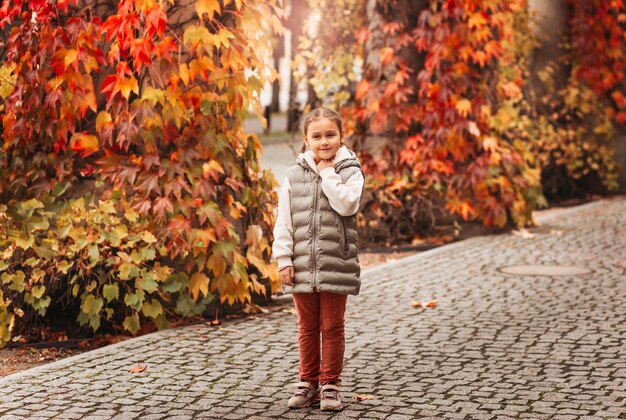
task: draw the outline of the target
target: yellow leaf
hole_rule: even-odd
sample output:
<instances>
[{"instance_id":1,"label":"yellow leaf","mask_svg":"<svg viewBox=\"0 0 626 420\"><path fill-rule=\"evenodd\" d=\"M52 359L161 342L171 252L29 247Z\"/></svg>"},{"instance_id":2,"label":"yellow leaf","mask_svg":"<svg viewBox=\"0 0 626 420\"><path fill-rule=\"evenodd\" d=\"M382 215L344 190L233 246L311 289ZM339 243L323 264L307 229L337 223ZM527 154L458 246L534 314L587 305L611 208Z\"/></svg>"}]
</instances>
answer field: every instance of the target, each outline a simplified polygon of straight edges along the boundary
<instances>
[{"instance_id":1,"label":"yellow leaf","mask_svg":"<svg viewBox=\"0 0 626 420\"><path fill-rule=\"evenodd\" d=\"M104 124L107 124L112 122L112 118L109 112L106 111L102 111L98 113L96 120L96 130L99 132Z\"/></svg>"},{"instance_id":2,"label":"yellow leaf","mask_svg":"<svg viewBox=\"0 0 626 420\"><path fill-rule=\"evenodd\" d=\"M220 29L217 35L217 39L218 39L220 44L225 47L228 48L230 45L230 39L234 39L235 35L231 32L229 30L225 29L221 28L223 29Z\"/></svg>"},{"instance_id":3,"label":"yellow leaf","mask_svg":"<svg viewBox=\"0 0 626 420\"><path fill-rule=\"evenodd\" d=\"M146 230L145 230L141 232L140 236L143 241L149 244L151 244L157 242L157 240L155 236L150 232Z\"/></svg>"},{"instance_id":4,"label":"yellow leaf","mask_svg":"<svg viewBox=\"0 0 626 420\"><path fill-rule=\"evenodd\" d=\"M207 28L203 26L190 26L184 31L183 42L187 45L189 45L192 49L197 47L201 43L205 44L203 42L211 36Z\"/></svg>"},{"instance_id":5,"label":"yellow leaf","mask_svg":"<svg viewBox=\"0 0 626 420\"><path fill-rule=\"evenodd\" d=\"M189 69L186 63L181 63L179 67L179 76L185 85L186 87L189 83L190 77L189 73Z\"/></svg>"},{"instance_id":6,"label":"yellow leaf","mask_svg":"<svg viewBox=\"0 0 626 420\"><path fill-rule=\"evenodd\" d=\"M196 9L199 17L202 18L205 13L208 15L209 20L213 19L214 13L221 14L220 5L218 0L198 0L196 3Z\"/></svg>"},{"instance_id":7,"label":"yellow leaf","mask_svg":"<svg viewBox=\"0 0 626 420\"><path fill-rule=\"evenodd\" d=\"M467 116L471 110L471 103L468 99L463 98L456 103L455 107L457 110L463 117L467 117Z\"/></svg>"},{"instance_id":8,"label":"yellow leaf","mask_svg":"<svg viewBox=\"0 0 626 420\"><path fill-rule=\"evenodd\" d=\"M142 94L142 100L149 102L153 107L158 103L163 103L165 98L164 91L160 89L156 89L152 87L148 86L144 90Z\"/></svg>"},{"instance_id":9,"label":"yellow leaf","mask_svg":"<svg viewBox=\"0 0 626 420\"><path fill-rule=\"evenodd\" d=\"M205 274L200 272L196 272L196 273L192 275L189 285L189 289L195 301L197 301L200 292L202 292L204 296L208 296L209 278Z\"/></svg>"}]
</instances>

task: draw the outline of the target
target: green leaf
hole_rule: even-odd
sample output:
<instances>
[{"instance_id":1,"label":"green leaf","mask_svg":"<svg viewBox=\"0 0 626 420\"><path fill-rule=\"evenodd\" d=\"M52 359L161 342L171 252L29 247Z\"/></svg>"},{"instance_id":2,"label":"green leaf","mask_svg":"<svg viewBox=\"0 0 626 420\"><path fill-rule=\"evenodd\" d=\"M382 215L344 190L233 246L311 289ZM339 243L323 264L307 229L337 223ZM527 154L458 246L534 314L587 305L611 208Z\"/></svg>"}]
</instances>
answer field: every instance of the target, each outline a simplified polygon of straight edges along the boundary
<instances>
[{"instance_id":1,"label":"green leaf","mask_svg":"<svg viewBox=\"0 0 626 420\"><path fill-rule=\"evenodd\" d=\"M94 315L89 318L89 323L93 331L95 332L99 329L101 321L101 319L100 315Z\"/></svg>"},{"instance_id":2,"label":"green leaf","mask_svg":"<svg viewBox=\"0 0 626 420\"><path fill-rule=\"evenodd\" d=\"M38 200L34 198L27 201L21 203L21 205L22 209L27 210L32 210L44 208L44 204Z\"/></svg>"},{"instance_id":3,"label":"green leaf","mask_svg":"<svg viewBox=\"0 0 626 420\"><path fill-rule=\"evenodd\" d=\"M37 255L37 256L46 260L50 260L54 257L58 255L58 251L51 249L51 247L47 246L41 246L33 245L32 247Z\"/></svg>"},{"instance_id":4,"label":"green leaf","mask_svg":"<svg viewBox=\"0 0 626 420\"><path fill-rule=\"evenodd\" d=\"M123 263L118 267L119 273L119 278L123 280L129 280L129 279L137 277L139 274L139 269L135 266L129 263Z\"/></svg>"},{"instance_id":5,"label":"green leaf","mask_svg":"<svg viewBox=\"0 0 626 420\"><path fill-rule=\"evenodd\" d=\"M90 259L90 267L93 266L99 262L100 253L99 250L98 246L95 244L90 244L88 247L88 255Z\"/></svg>"},{"instance_id":6,"label":"green leaf","mask_svg":"<svg viewBox=\"0 0 626 420\"><path fill-rule=\"evenodd\" d=\"M134 335L138 332L140 328L140 324L138 315L135 313L134 315L128 316L124 319L123 326L129 332Z\"/></svg>"},{"instance_id":7,"label":"green leaf","mask_svg":"<svg viewBox=\"0 0 626 420\"><path fill-rule=\"evenodd\" d=\"M161 330L169 328L169 323L165 314L161 314L155 318L154 322L158 329Z\"/></svg>"},{"instance_id":8,"label":"green leaf","mask_svg":"<svg viewBox=\"0 0 626 420\"><path fill-rule=\"evenodd\" d=\"M81 311L91 316L94 315L99 314L101 310L103 305L103 301L101 298L97 298L93 295L89 294L82 302L81 307Z\"/></svg>"},{"instance_id":9,"label":"green leaf","mask_svg":"<svg viewBox=\"0 0 626 420\"><path fill-rule=\"evenodd\" d=\"M196 303L188 294L184 293L179 296L177 300L176 308L176 312L183 316L196 315L201 315L204 310L206 309L206 305L200 303Z\"/></svg>"},{"instance_id":10,"label":"green leaf","mask_svg":"<svg viewBox=\"0 0 626 420\"><path fill-rule=\"evenodd\" d=\"M163 313L163 309L160 302L156 300L152 300L149 302L144 302L144 303L141 310L142 312L146 317L155 318L159 315Z\"/></svg>"},{"instance_id":11,"label":"green leaf","mask_svg":"<svg viewBox=\"0 0 626 420\"><path fill-rule=\"evenodd\" d=\"M19 270L12 274L4 272L0 278L3 284L9 284L8 289L15 291L20 292L24 291L24 285L25 275L23 271Z\"/></svg>"},{"instance_id":12,"label":"green leaf","mask_svg":"<svg viewBox=\"0 0 626 420\"><path fill-rule=\"evenodd\" d=\"M110 284L104 285L102 294L105 299L109 302L110 302L115 299L119 299L119 287L118 285L114 283L115 284Z\"/></svg>"},{"instance_id":13,"label":"green leaf","mask_svg":"<svg viewBox=\"0 0 626 420\"><path fill-rule=\"evenodd\" d=\"M31 303L31 305L37 312L40 316L44 316L49 305L51 301L51 299L49 296L43 299L38 299Z\"/></svg>"},{"instance_id":14,"label":"green leaf","mask_svg":"<svg viewBox=\"0 0 626 420\"><path fill-rule=\"evenodd\" d=\"M149 261L153 260L156 256L156 252L154 248L142 248L141 250L141 254L143 258L143 260L148 261Z\"/></svg>"},{"instance_id":15,"label":"green leaf","mask_svg":"<svg viewBox=\"0 0 626 420\"><path fill-rule=\"evenodd\" d=\"M155 275L151 270L147 269L141 269L141 276L136 279L135 284L136 288L144 290L148 292L155 292L158 288L158 284L155 280Z\"/></svg>"},{"instance_id":16,"label":"green leaf","mask_svg":"<svg viewBox=\"0 0 626 420\"><path fill-rule=\"evenodd\" d=\"M142 305L145 298L145 294L143 290L138 290L132 294L126 294L124 301L126 305L132 309L139 311Z\"/></svg>"},{"instance_id":17,"label":"green leaf","mask_svg":"<svg viewBox=\"0 0 626 420\"><path fill-rule=\"evenodd\" d=\"M26 251L27 250L34 244L34 237L30 235L26 237L25 237L21 235L19 236L14 238L15 244L21 248Z\"/></svg>"},{"instance_id":18,"label":"green leaf","mask_svg":"<svg viewBox=\"0 0 626 420\"><path fill-rule=\"evenodd\" d=\"M33 297L38 299L42 297L46 290L45 286L41 285L36 285L38 286L34 286L31 290L31 293Z\"/></svg>"}]
</instances>

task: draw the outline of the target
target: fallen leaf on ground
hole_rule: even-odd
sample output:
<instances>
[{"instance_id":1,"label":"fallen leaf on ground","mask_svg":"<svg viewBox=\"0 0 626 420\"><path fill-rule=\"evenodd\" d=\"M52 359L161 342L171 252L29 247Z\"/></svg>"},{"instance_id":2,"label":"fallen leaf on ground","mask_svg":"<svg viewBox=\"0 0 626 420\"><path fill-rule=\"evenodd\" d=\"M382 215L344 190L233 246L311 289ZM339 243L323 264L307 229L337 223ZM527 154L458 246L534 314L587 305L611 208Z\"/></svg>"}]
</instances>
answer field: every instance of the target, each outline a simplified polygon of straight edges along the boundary
<instances>
[{"instance_id":1,"label":"fallen leaf on ground","mask_svg":"<svg viewBox=\"0 0 626 420\"><path fill-rule=\"evenodd\" d=\"M249 314L267 313L269 311L257 305L253 304L246 304L246 305L242 310L244 313Z\"/></svg>"},{"instance_id":2,"label":"fallen leaf on ground","mask_svg":"<svg viewBox=\"0 0 626 420\"><path fill-rule=\"evenodd\" d=\"M419 301L415 301L411 302L411 305L415 308L427 308L425 307L431 308L435 308L437 305L437 301L435 300L430 300L432 301L425 302Z\"/></svg>"},{"instance_id":3,"label":"fallen leaf on ground","mask_svg":"<svg viewBox=\"0 0 626 420\"><path fill-rule=\"evenodd\" d=\"M283 309L283 312L294 314L297 314L296 310L294 309L296 308L285 308L287 309Z\"/></svg>"},{"instance_id":4,"label":"fallen leaf on ground","mask_svg":"<svg viewBox=\"0 0 626 420\"><path fill-rule=\"evenodd\" d=\"M219 329L223 331L235 333L242 334L242 332L238 330L227 328L229 327L220 327Z\"/></svg>"},{"instance_id":5,"label":"fallen leaf on ground","mask_svg":"<svg viewBox=\"0 0 626 420\"><path fill-rule=\"evenodd\" d=\"M550 234L555 234L553 235L561 236L563 235L563 231L559 230L552 229L550 232Z\"/></svg>"},{"instance_id":6,"label":"fallen leaf on ground","mask_svg":"<svg viewBox=\"0 0 626 420\"><path fill-rule=\"evenodd\" d=\"M138 363L137 365L130 369L129 368L129 372L134 373L138 373L146 371L147 365L143 365L143 366Z\"/></svg>"},{"instance_id":7,"label":"fallen leaf on ground","mask_svg":"<svg viewBox=\"0 0 626 420\"><path fill-rule=\"evenodd\" d=\"M523 228L518 230L513 230L513 232L511 232L515 235L523 237L521 238L528 239L533 238L536 236L527 230Z\"/></svg>"},{"instance_id":8,"label":"fallen leaf on ground","mask_svg":"<svg viewBox=\"0 0 626 420\"><path fill-rule=\"evenodd\" d=\"M372 395L367 395L355 395L353 396L353 400L357 401L370 400L376 399L376 397Z\"/></svg>"}]
</instances>

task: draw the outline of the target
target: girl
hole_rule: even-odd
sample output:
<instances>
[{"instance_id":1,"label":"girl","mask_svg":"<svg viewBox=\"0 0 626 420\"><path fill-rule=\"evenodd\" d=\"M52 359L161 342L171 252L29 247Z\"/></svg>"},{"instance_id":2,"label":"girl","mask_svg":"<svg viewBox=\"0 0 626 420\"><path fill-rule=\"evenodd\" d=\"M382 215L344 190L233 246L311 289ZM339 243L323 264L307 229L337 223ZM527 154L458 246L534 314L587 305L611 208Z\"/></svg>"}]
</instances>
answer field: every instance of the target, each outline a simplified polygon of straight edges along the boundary
<instances>
[{"instance_id":1,"label":"girl","mask_svg":"<svg viewBox=\"0 0 626 420\"><path fill-rule=\"evenodd\" d=\"M298 321L298 341L300 356L299 379L295 392L288 402L289 408L307 407L319 399L321 410L340 410L342 406L339 395L345 345L344 316L348 295L358 295L360 288L360 270L357 241L356 216L364 184L364 177L357 156L344 145L342 118L335 110L319 107L305 117L303 129L304 144L295 164L290 167L279 194L278 213L274 231L273 254L277 261L284 292L293 294ZM322 345L320 366L320 331Z\"/></svg>"}]
</instances>

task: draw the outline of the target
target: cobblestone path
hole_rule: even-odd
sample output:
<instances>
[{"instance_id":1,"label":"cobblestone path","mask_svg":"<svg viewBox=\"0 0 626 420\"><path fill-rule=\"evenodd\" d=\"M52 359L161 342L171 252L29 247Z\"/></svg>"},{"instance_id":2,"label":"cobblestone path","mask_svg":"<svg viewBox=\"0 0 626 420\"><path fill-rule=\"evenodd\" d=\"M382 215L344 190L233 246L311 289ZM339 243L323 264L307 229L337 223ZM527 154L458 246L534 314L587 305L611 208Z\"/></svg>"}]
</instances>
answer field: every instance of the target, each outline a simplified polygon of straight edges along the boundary
<instances>
[{"instance_id":1,"label":"cobblestone path","mask_svg":"<svg viewBox=\"0 0 626 420\"><path fill-rule=\"evenodd\" d=\"M512 418L545 419L626 419L626 197L621 197L587 204L543 220L541 226L530 230L532 238L511 234L472 238L364 271L362 295L348 299L346 360L342 386L343 412L327 414L318 407L289 411L285 407L297 374L296 316L292 313L277 311L251 319L229 322L222 329L201 325L158 332L0 379L0 418L107 418L173 419L196 418L227 419L271 418L342 419L489 419ZM592 273L578 276L512 275L498 271L503 266L521 264L570 265L592 269ZM411 306L412 300L438 300L436 308L418 309ZM137 361L148 365L146 372L135 374L127 372ZM375 399L356 402L352 397L359 394L374 395Z\"/></svg>"}]
</instances>

